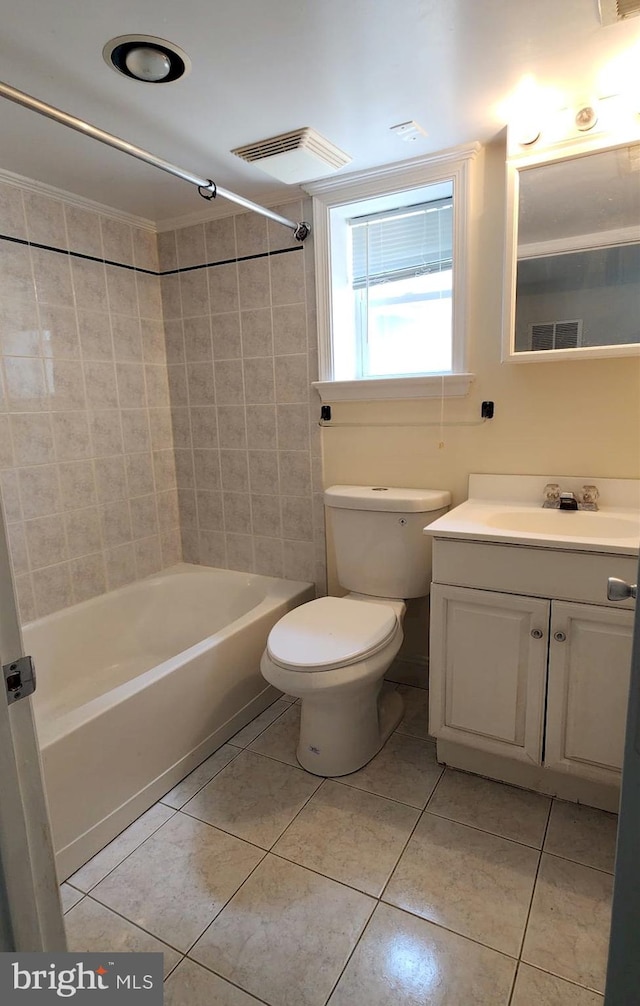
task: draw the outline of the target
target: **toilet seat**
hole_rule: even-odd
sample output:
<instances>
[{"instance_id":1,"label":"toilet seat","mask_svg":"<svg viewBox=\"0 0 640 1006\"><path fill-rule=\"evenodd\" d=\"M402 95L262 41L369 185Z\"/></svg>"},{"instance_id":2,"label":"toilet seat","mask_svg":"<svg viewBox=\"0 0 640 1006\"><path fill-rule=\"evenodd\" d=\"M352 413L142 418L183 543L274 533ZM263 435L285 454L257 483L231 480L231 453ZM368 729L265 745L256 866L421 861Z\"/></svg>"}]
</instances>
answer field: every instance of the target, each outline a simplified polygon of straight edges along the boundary
<instances>
[{"instance_id":1,"label":"toilet seat","mask_svg":"<svg viewBox=\"0 0 640 1006\"><path fill-rule=\"evenodd\" d=\"M399 622L392 606L347 598L323 597L300 606L287 613L271 630L267 644L267 654L274 663L284 668L301 672L308 672L337 669L359 661L383 648L395 634Z\"/></svg>"}]
</instances>

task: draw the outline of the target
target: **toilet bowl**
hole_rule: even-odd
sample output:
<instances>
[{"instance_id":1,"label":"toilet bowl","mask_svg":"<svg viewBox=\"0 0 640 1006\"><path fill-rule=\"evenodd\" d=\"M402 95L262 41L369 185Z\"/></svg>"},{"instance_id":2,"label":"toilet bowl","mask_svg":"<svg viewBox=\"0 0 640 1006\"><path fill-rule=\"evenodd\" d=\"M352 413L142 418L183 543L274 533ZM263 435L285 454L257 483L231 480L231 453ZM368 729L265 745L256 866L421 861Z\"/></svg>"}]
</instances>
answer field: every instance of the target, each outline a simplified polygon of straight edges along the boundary
<instances>
[{"instance_id":1,"label":"toilet bowl","mask_svg":"<svg viewBox=\"0 0 640 1006\"><path fill-rule=\"evenodd\" d=\"M402 622L405 610L404 602L394 599L364 599L356 594L341 598L324 597L295 608L281 619L271 632L261 663L261 674L275 687L302 700L300 732L296 755L299 762L307 771L324 776L344 775L355 771L371 760L400 721L403 711L402 699L396 691L380 696L385 673L399 650L403 639Z\"/></svg>"},{"instance_id":2,"label":"toilet bowl","mask_svg":"<svg viewBox=\"0 0 640 1006\"><path fill-rule=\"evenodd\" d=\"M402 646L405 599L427 595L431 578L431 539L422 533L424 526L445 513L451 500L447 491L335 485L325 491L325 505L331 520L339 583L350 592L345 597L322 597L289 611L272 629L260 665L263 677L277 689L301 699L301 719L297 761L309 772L324 776L341 776L357 771L376 755L404 714L401 696L395 691L383 691L384 675Z\"/></svg>"}]
</instances>

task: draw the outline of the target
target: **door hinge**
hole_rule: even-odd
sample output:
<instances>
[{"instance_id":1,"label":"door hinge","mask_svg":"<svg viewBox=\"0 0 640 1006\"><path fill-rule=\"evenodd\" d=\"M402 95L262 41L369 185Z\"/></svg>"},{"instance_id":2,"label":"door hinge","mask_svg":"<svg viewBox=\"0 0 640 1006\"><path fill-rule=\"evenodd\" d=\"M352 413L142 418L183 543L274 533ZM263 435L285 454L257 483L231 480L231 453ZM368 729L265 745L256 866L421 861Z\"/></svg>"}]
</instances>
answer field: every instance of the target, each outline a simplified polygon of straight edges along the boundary
<instances>
[{"instance_id":1,"label":"door hinge","mask_svg":"<svg viewBox=\"0 0 640 1006\"><path fill-rule=\"evenodd\" d=\"M7 699L9 704L34 693L36 686L36 675L34 663L31 656L23 656L3 666L3 670L7 695Z\"/></svg>"}]
</instances>

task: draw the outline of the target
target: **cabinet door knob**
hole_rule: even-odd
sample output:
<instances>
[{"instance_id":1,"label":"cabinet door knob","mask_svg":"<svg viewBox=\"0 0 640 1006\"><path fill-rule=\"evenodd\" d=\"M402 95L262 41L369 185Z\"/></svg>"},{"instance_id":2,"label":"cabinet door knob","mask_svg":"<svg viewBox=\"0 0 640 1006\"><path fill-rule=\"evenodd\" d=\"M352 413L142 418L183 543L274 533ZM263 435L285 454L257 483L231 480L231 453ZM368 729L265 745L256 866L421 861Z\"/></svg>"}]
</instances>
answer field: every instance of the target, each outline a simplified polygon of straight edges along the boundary
<instances>
[{"instance_id":1,"label":"cabinet door knob","mask_svg":"<svg viewBox=\"0 0 640 1006\"><path fill-rule=\"evenodd\" d=\"M543 631L539 629L532 629L530 635L535 639L541 639L543 636Z\"/></svg>"},{"instance_id":2,"label":"cabinet door knob","mask_svg":"<svg viewBox=\"0 0 640 1006\"><path fill-rule=\"evenodd\" d=\"M554 634L554 639L558 642L564 642L566 639L566 635L564 632L560 631L556 631Z\"/></svg>"}]
</instances>

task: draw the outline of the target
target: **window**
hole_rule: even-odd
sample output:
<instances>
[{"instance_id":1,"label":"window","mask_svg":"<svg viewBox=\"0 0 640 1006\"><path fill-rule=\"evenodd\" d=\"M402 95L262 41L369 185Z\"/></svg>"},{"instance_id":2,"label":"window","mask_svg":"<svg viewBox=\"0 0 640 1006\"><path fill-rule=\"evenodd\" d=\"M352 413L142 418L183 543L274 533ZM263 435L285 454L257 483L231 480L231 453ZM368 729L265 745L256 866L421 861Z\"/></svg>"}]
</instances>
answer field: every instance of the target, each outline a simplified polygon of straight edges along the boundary
<instances>
[{"instance_id":1,"label":"window","mask_svg":"<svg viewBox=\"0 0 640 1006\"><path fill-rule=\"evenodd\" d=\"M468 163L479 149L476 144L468 149L313 184L307 188L314 197L314 225L318 303L320 381L315 384L324 400L438 396L442 394L465 394L473 376L465 373L465 268L469 178Z\"/></svg>"}]
</instances>

